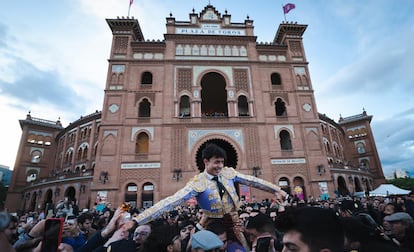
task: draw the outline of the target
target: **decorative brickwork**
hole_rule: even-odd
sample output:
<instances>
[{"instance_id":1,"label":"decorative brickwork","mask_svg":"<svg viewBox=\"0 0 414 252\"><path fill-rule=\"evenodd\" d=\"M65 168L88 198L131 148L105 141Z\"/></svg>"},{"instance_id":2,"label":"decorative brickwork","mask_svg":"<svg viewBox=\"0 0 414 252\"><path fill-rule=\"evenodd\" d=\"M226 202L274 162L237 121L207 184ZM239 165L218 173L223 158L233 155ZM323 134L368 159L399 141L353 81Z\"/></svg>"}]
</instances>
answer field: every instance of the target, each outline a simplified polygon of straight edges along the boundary
<instances>
[{"instance_id":1,"label":"decorative brickwork","mask_svg":"<svg viewBox=\"0 0 414 252\"><path fill-rule=\"evenodd\" d=\"M125 54L127 53L128 43L128 37L126 36L122 36L124 37L116 37L115 40L114 49L115 53L120 54Z\"/></svg>"},{"instance_id":2,"label":"decorative brickwork","mask_svg":"<svg viewBox=\"0 0 414 252\"><path fill-rule=\"evenodd\" d=\"M153 180L159 182L160 180L160 169L123 169L121 170L120 179L120 184L122 184L131 179L133 179L138 181L149 180L147 179Z\"/></svg>"},{"instance_id":3,"label":"decorative brickwork","mask_svg":"<svg viewBox=\"0 0 414 252\"><path fill-rule=\"evenodd\" d=\"M234 83L236 90L236 92L239 92L241 90L248 92L248 74L247 69L235 69L233 70L234 78Z\"/></svg>"},{"instance_id":4,"label":"decorative brickwork","mask_svg":"<svg viewBox=\"0 0 414 252\"><path fill-rule=\"evenodd\" d=\"M187 147L186 145L187 141L187 137L185 128L181 127L177 127L173 129L173 130L171 138L172 138L171 154L172 160L172 167L170 167L171 171L175 169L181 169L184 171L186 170L187 166L185 158L186 154Z\"/></svg>"},{"instance_id":5,"label":"decorative brickwork","mask_svg":"<svg viewBox=\"0 0 414 252\"><path fill-rule=\"evenodd\" d=\"M153 104L155 104L155 94L154 92L150 92L146 93L140 92L141 93L136 93L135 102L135 104L143 98L148 98L150 103Z\"/></svg>"},{"instance_id":6,"label":"decorative brickwork","mask_svg":"<svg viewBox=\"0 0 414 252\"><path fill-rule=\"evenodd\" d=\"M178 69L178 78L177 80L178 92L185 90L191 91L192 75L192 69Z\"/></svg>"},{"instance_id":7,"label":"decorative brickwork","mask_svg":"<svg viewBox=\"0 0 414 252\"><path fill-rule=\"evenodd\" d=\"M298 41L290 41L289 44L290 51L291 51L293 56L302 56L302 52L301 43Z\"/></svg>"},{"instance_id":8,"label":"decorative brickwork","mask_svg":"<svg viewBox=\"0 0 414 252\"><path fill-rule=\"evenodd\" d=\"M257 166L261 167L261 162L260 153L261 153L259 136L257 127L248 127L244 129L244 130L246 137L246 156L247 168L250 169L253 167Z\"/></svg>"},{"instance_id":9,"label":"decorative brickwork","mask_svg":"<svg viewBox=\"0 0 414 252\"><path fill-rule=\"evenodd\" d=\"M292 172L296 173L297 174L306 174L308 170L307 169L306 167L302 167L297 165L287 165L283 166L272 166L271 170L272 170L273 179L281 176L281 174L292 174ZM269 180L270 182L270 179Z\"/></svg>"},{"instance_id":10,"label":"decorative brickwork","mask_svg":"<svg viewBox=\"0 0 414 252\"><path fill-rule=\"evenodd\" d=\"M287 105L289 105L289 100L288 93L286 92L271 92L270 95L270 99L272 107L274 104L275 101L276 103L277 98L282 98Z\"/></svg>"}]
</instances>

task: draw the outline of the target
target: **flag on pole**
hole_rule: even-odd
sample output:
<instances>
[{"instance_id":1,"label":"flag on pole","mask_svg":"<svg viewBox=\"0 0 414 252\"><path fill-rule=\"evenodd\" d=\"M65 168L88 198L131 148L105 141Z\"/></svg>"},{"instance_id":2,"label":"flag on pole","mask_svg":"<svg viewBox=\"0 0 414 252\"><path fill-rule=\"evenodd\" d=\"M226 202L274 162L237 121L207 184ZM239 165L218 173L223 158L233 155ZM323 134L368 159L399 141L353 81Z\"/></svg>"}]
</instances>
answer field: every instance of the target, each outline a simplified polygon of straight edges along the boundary
<instances>
[{"instance_id":1,"label":"flag on pole","mask_svg":"<svg viewBox=\"0 0 414 252\"><path fill-rule=\"evenodd\" d=\"M291 3L287 3L287 4L283 6L284 15L285 14L286 14L290 11L295 8L295 4ZM130 0L132 1L134 0Z\"/></svg>"},{"instance_id":2,"label":"flag on pole","mask_svg":"<svg viewBox=\"0 0 414 252\"><path fill-rule=\"evenodd\" d=\"M129 16L132 3L133 5L133 0L129 0L129 4L128 13L128 18Z\"/></svg>"}]
</instances>

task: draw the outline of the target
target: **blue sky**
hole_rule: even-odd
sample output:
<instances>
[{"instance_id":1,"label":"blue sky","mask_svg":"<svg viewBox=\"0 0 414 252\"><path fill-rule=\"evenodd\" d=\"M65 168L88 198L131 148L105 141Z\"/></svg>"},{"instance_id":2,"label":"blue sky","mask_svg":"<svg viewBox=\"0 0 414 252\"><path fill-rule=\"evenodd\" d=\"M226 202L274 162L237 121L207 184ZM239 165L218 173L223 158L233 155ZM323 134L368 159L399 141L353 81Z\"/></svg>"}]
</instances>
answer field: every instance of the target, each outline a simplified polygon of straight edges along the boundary
<instances>
[{"instance_id":1,"label":"blue sky","mask_svg":"<svg viewBox=\"0 0 414 252\"><path fill-rule=\"evenodd\" d=\"M352 0L291 0L297 7L286 15L287 20L309 25L303 39L315 94L318 111L337 121L340 115L345 117L361 113L364 108L369 115L373 115L372 126L384 172L389 175L398 168L414 173L414 76L412 68L414 55L414 2L410 0L368 0L364 1ZM1 147L0 164L13 167L21 134L18 119L24 119L28 111L35 117L53 120L60 118L64 126L80 117L101 110L112 34L104 19L127 16L129 0L50 0L28 1L1 1L0 6L0 82ZM257 42L272 42L279 24L284 20L282 5L290 1L264 0L257 1L237 0L210 0L211 4L222 14L227 10L234 22L243 22L248 15L254 22ZM193 8L198 13L208 4L209 0L135 0L129 15L139 19L145 39L162 40L165 32L165 18L171 13L178 20L187 21Z\"/></svg>"}]
</instances>

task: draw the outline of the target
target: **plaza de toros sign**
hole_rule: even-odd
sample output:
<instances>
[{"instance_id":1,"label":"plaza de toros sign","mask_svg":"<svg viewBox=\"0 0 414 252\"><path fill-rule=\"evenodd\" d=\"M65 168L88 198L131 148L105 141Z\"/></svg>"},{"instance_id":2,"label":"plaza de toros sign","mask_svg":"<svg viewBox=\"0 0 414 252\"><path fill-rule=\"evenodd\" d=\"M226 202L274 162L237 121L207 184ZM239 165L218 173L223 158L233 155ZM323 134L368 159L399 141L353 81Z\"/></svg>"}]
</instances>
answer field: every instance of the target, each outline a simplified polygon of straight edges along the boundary
<instances>
[{"instance_id":1,"label":"plaza de toros sign","mask_svg":"<svg viewBox=\"0 0 414 252\"><path fill-rule=\"evenodd\" d=\"M200 35L216 35L235 36L245 36L245 31L240 29L221 29L220 25L216 24L202 24L200 28L191 28L177 27L176 30L176 34Z\"/></svg>"}]
</instances>

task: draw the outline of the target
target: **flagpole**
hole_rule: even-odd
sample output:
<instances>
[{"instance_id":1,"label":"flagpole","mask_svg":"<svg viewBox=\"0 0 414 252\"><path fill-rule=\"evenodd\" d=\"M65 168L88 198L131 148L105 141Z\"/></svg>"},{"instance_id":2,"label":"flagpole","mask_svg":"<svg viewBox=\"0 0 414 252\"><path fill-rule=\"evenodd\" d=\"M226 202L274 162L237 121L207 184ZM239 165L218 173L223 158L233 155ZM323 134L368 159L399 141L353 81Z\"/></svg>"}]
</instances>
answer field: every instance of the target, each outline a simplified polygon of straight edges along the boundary
<instances>
[{"instance_id":1,"label":"flagpole","mask_svg":"<svg viewBox=\"0 0 414 252\"><path fill-rule=\"evenodd\" d=\"M129 0L129 4L128 13L128 18L130 15L130 10L133 3L133 0Z\"/></svg>"},{"instance_id":2,"label":"flagpole","mask_svg":"<svg viewBox=\"0 0 414 252\"><path fill-rule=\"evenodd\" d=\"M284 14L284 18L285 22L287 22L286 17L286 15L283 4L282 5L282 9Z\"/></svg>"}]
</instances>

